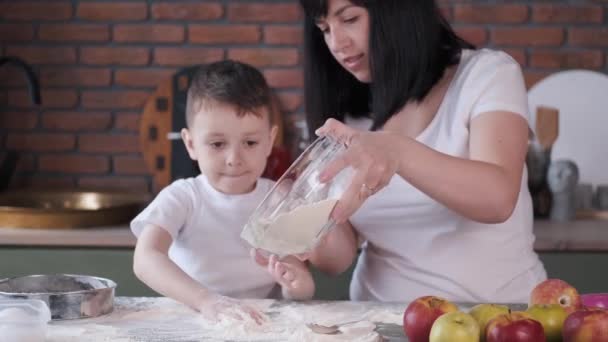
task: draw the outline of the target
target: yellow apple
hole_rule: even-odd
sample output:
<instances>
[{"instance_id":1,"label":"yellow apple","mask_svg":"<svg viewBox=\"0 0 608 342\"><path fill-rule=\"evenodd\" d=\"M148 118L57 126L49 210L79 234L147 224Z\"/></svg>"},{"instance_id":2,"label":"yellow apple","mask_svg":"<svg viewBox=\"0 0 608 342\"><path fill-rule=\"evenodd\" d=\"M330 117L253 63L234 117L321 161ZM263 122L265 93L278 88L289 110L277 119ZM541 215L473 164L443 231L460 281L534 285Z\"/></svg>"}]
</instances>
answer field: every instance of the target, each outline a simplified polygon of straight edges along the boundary
<instances>
[{"instance_id":1,"label":"yellow apple","mask_svg":"<svg viewBox=\"0 0 608 342\"><path fill-rule=\"evenodd\" d=\"M498 316L503 314L507 314L510 312L509 308L505 305L482 303L484 304L479 304L473 307L469 312L470 315L473 316L478 323L480 327L480 341L485 341L486 328L489 321Z\"/></svg>"},{"instance_id":2,"label":"yellow apple","mask_svg":"<svg viewBox=\"0 0 608 342\"><path fill-rule=\"evenodd\" d=\"M457 311L444 314L435 320L430 331L429 342L478 342L480 337L480 329L476 320L470 315L463 312Z\"/></svg>"},{"instance_id":3,"label":"yellow apple","mask_svg":"<svg viewBox=\"0 0 608 342\"><path fill-rule=\"evenodd\" d=\"M532 306L526 310L533 318L542 324L547 341L547 342L562 341L562 329L568 314L562 306L558 304L553 304L543 305L540 304Z\"/></svg>"}]
</instances>

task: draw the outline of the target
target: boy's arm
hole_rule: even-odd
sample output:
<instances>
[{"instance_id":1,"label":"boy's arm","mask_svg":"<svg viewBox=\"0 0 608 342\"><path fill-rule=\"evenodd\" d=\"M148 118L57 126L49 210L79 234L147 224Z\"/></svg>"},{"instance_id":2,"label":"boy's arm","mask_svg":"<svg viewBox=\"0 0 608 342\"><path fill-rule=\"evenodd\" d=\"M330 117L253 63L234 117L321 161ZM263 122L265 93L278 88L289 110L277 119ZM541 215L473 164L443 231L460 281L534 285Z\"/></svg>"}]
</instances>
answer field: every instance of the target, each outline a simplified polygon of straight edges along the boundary
<instances>
[{"instance_id":1,"label":"boy's arm","mask_svg":"<svg viewBox=\"0 0 608 342\"><path fill-rule=\"evenodd\" d=\"M168 251L173 239L170 234L162 228L156 225L148 224L143 230L137 241L134 256L133 269L136 276L147 285L158 293L171 298L188 305L194 309L200 311L200 305L210 294L208 290L193 279L176 265L168 256Z\"/></svg>"},{"instance_id":2,"label":"boy's arm","mask_svg":"<svg viewBox=\"0 0 608 342\"><path fill-rule=\"evenodd\" d=\"M313 298L315 291L315 283L307 264L299 260L292 256L288 256L281 261L276 263L274 267L277 274L281 275L282 279L279 283L282 289L282 297L286 299L297 300L309 300Z\"/></svg>"}]
</instances>

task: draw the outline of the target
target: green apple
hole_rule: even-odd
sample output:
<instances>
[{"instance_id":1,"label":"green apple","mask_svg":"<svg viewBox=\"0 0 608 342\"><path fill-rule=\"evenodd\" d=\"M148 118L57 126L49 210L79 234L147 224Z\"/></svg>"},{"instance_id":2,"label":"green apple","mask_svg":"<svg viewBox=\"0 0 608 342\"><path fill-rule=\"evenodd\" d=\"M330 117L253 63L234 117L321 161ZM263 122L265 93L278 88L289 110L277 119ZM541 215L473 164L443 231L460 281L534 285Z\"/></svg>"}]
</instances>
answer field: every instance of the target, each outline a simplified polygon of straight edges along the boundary
<instances>
[{"instance_id":1,"label":"green apple","mask_svg":"<svg viewBox=\"0 0 608 342\"><path fill-rule=\"evenodd\" d=\"M547 340L547 342L562 341L562 329L565 321L568 315L568 313L565 308L558 304L538 304L530 307L526 310L533 318L542 324Z\"/></svg>"},{"instance_id":2,"label":"green apple","mask_svg":"<svg viewBox=\"0 0 608 342\"><path fill-rule=\"evenodd\" d=\"M444 314L435 320L430 331L429 342L478 342L480 337L480 329L476 320L470 315L466 313L457 311Z\"/></svg>"},{"instance_id":3,"label":"green apple","mask_svg":"<svg viewBox=\"0 0 608 342\"><path fill-rule=\"evenodd\" d=\"M509 313L509 308L505 305L496 304L492 304L482 303L484 304L479 304L473 307L469 312L470 315L473 316L478 323L480 327L480 341L485 341L486 328L489 321L496 317L500 315Z\"/></svg>"}]
</instances>

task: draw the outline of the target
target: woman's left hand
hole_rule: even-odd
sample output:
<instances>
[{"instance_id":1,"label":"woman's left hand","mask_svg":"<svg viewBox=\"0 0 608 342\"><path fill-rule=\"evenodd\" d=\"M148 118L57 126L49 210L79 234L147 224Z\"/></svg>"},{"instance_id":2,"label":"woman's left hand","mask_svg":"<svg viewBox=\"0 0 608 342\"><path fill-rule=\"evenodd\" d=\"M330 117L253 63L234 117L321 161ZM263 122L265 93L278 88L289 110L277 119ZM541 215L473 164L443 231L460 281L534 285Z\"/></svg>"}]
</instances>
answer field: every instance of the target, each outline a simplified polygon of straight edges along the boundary
<instances>
[{"instance_id":1,"label":"woman's left hand","mask_svg":"<svg viewBox=\"0 0 608 342\"><path fill-rule=\"evenodd\" d=\"M365 200L386 186L397 171L400 159L399 144L400 139L394 134L389 132L369 132L355 130L334 119L329 119L315 133L320 136L329 136L345 143L347 147L346 151L343 155L332 162L320 175L320 181L325 182L330 180L344 168L351 166L355 171L352 181L333 210L332 217L338 223L346 222L351 215L360 207Z\"/></svg>"}]
</instances>

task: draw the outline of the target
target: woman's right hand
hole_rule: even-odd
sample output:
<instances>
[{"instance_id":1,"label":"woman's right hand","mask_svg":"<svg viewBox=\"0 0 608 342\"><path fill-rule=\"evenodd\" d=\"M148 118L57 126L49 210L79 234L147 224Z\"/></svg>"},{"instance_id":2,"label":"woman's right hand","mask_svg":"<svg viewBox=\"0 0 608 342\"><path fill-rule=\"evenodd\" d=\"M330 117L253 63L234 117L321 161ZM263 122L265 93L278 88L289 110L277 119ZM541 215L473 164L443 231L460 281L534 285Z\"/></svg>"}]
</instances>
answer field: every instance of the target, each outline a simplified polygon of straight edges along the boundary
<instances>
[{"instance_id":1,"label":"woman's right hand","mask_svg":"<svg viewBox=\"0 0 608 342\"><path fill-rule=\"evenodd\" d=\"M329 136L344 143L347 147L344 154L330 163L321 173L319 177L322 182L326 182L330 180L346 167L351 166L355 171L352 181L339 200L332 213L332 217L338 224L345 223L349 218L363 203L368 198L386 186L397 172L401 153L399 149L404 139L392 133L383 131L377 132L358 131L334 119L329 119L315 132L320 136Z\"/></svg>"},{"instance_id":2,"label":"woman's right hand","mask_svg":"<svg viewBox=\"0 0 608 342\"><path fill-rule=\"evenodd\" d=\"M264 314L254 308L243 303L236 299L221 295L209 292L206 292L202 297L197 307L199 312L206 320L213 321L219 321L225 318L244 321L248 319L252 319L259 325L265 322L267 319Z\"/></svg>"}]
</instances>

